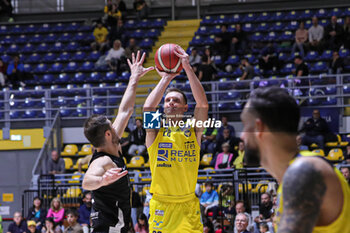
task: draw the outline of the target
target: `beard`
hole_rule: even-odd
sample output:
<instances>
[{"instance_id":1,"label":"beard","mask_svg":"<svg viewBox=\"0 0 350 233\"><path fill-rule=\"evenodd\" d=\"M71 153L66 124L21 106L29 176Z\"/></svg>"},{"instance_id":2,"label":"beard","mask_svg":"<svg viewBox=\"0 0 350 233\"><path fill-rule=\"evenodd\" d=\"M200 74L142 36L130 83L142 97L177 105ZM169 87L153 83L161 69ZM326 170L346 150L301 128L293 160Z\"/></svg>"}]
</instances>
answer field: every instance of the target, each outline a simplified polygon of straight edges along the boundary
<instances>
[{"instance_id":1,"label":"beard","mask_svg":"<svg viewBox=\"0 0 350 233\"><path fill-rule=\"evenodd\" d=\"M256 167L260 166L260 152L258 148L250 147L247 145L245 149L245 157L244 155L245 163L250 167Z\"/></svg>"}]
</instances>

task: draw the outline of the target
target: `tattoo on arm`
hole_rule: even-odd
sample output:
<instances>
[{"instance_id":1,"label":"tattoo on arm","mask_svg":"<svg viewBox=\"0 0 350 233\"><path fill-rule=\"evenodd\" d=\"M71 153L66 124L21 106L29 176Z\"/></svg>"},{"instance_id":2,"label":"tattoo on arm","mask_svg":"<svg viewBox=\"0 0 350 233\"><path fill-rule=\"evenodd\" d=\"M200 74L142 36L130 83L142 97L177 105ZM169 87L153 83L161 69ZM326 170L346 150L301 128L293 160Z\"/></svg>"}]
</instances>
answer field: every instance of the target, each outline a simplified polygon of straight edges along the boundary
<instances>
[{"instance_id":1,"label":"tattoo on arm","mask_svg":"<svg viewBox=\"0 0 350 233\"><path fill-rule=\"evenodd\" d=\"M307 161L297 161L288 168L283 179L283 214L278 229L278 233L290 233L294 232L303 233L311 233L318 219L323 198L326 191L326 185L320 171L316 169L312 163Z\"/></svg>"}]
</instances>

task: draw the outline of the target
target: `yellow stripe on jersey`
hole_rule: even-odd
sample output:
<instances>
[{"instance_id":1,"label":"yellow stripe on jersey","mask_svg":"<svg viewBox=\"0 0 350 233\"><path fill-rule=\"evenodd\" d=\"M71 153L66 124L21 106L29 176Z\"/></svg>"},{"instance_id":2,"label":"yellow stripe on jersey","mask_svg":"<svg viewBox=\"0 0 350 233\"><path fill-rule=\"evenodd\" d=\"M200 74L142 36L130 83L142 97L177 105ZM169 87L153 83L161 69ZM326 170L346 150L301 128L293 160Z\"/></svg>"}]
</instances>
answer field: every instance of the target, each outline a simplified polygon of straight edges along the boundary
<instances>
[{"instance_id":1,"label":"yellow stripe on jersey","mask_svg":"<svg viewBox=\"0 0 350 233\"><path fill-rule=\"evenodd\" d=\"M150 163L150 167L152 175L152 181L150 191L152 193L160 195L175 196L184 196L194 193L197 180L200 155L200 147L198 144L194 128L169 127L160 129L156 138L152 145L148 149Z\"/></svg>"}]
</instances>

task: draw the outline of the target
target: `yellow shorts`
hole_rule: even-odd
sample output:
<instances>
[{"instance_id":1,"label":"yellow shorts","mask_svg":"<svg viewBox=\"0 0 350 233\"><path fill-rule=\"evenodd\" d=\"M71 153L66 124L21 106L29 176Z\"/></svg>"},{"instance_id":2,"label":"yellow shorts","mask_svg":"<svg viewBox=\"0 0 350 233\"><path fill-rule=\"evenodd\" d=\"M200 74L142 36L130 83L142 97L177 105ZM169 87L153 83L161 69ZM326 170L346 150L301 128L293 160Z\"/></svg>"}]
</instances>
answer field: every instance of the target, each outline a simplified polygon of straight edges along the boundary
<instances>
[{"instance_id":1,"label":"yellow shorts","mask_svg":"<svg viewBox=\"0 0 350 233\"><path fill-rule=\"evenodd\" d=\"M172 199L170 202L165 200L164 197L158 199L157 195L153 195L153 197L150 202L149 233L203 233L203 225L201 220L200 207L199 199L194 195L192 196L184 202L181 202L182 197L177 197L177 201L174 203Z\"/></svg>"}]
</instances>

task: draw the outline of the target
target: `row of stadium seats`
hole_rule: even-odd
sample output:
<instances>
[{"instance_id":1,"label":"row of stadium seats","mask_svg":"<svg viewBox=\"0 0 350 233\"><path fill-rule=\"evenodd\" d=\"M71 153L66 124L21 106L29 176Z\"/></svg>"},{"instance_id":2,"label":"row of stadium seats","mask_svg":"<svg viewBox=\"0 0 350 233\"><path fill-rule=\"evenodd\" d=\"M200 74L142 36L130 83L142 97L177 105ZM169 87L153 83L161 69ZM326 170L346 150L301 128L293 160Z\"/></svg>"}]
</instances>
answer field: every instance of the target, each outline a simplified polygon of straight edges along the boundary
<instances>
[{"instance_id":1,"label":"row of stadium seats","mask_svg":"<svg viewBox=\"0 0 350 233\"><path fill-rule=\"evenodd\" d=\"M12 35L0 36L1 45L2 44L11 44L15 43L16 44L37 43L41 43L46 42L44 43L65 42L70 42L74 41L78 42L83 41L90 41L94 39L92 34L90 33L92 32L64 32L66 33L61 33L39 34L29 35L31 34Z\"/></svg>"},{"instance_id":2,"label":"row of stadium seats","mask_svg":"<svg viewBox=\"0 0 350 233\"><path fill-rule=\"evenodd\" d=\"M9 34L20 34L27 33L25 34L46 33L57 33L64 32L89 31L93 30L91 26L85 25L81 22L70 22L68 23L51 23L23 24L5 25L1 25L0 28L0 35Z\"/></svg>"},{"instance_id":3,"label":"row of stadium seats","mask_svg":"<svg viewBox=\"0 0 350 233\"><path fill-rule=\"evenodd\" d=\"M270 12L252 13L229 14L227 15L207 16L202 20L201 25L229 24L239 23L249 23L269 21L288 21L305 20L309 19L314 16L316 16L319 18L328 18L334 15L338 17L350 16L350 8L340 9L342 8L331 8L327 9L321 9L313 10L305 9L307 10L277 11Z\"/></svg>"}]
</instances>

